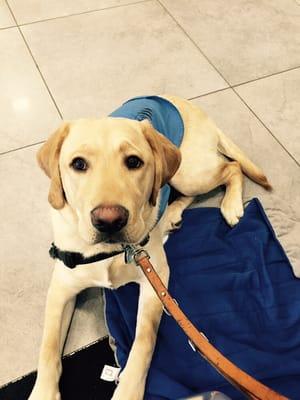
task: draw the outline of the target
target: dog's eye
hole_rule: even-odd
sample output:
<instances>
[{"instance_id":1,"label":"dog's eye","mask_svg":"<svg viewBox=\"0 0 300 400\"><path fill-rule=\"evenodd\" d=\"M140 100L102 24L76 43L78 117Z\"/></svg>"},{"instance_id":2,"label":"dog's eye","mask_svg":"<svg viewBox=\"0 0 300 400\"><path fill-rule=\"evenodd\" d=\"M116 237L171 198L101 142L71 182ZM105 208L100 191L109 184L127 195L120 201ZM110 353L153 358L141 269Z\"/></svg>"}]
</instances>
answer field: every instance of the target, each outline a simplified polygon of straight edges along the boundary
<instances>
[{"instance_id":1,"label":"dog's eye","mask_svg":"<svg viewBox=\"0 0 300 400\"><path fill-rule=\"evenodd\" d=\"M143 162L139 157L135 156L130 156L126 158L125 163L128 169L136 169L140 168L143 164Z\"/></svg>"},{"instance_id":2,"label":"dog's eye","mask_svg":"<svg viewBox=\"0 0 300 400\"><path fill-rule=\"evenodd\" d=\"M78 157L75 157L71 163L72 168L78 171L83 171L87 170L88 166L87 162L82 158Z\"/></svg>"}]
</instances>

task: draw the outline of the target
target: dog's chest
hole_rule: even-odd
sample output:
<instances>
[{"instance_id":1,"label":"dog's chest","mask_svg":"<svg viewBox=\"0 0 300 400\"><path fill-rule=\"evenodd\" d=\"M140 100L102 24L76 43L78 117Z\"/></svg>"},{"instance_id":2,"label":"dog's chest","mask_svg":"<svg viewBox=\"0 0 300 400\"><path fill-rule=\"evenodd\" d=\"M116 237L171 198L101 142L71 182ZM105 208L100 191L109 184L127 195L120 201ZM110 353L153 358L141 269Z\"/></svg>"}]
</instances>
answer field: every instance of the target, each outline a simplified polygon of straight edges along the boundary
<instances>
[{"instance_id":1,"label":"dog's chest","mask_svg":"<svg viewBox=\"0 0 300 400\"><path fill-rule=\"evenodd\" d=\"M72 271L73 277L81 286L88 287L102 287L112 289L113 285L110 276L109 268L112 261L106 260L97 262L86 265L82 265L78 266Z\"/></svg>"},{"instance_id":2,"label":"dog's chest","mask_svg":"<svg viewBox=\"0 0 300 400\"><path fill-rule=\"evenodd\" d=\"M115 289L129 282L139 282L141 276L140 272L134 264L124 264L124 255L112 257L114 259L105 260L85 265L78 266L73 270L71 270L75 283L83 287L101 287L111 289Z\"/></svg>"}]
</instances>

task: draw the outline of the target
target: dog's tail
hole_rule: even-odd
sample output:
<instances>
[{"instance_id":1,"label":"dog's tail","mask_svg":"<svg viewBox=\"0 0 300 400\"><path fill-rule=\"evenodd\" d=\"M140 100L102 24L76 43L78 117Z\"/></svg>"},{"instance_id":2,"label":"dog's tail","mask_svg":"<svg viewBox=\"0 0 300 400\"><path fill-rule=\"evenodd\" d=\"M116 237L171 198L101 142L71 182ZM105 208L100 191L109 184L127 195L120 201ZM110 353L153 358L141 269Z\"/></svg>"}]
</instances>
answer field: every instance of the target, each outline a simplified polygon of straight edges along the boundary
<instances>
[{"instance_id":1,"label":"dog's tail","mask_svg":"<svg viewBox=\"0 0 300 400\"><path fill-rule=\"evenodd\" d=\"M225 135L222 131L218 130L219 139L218 150L227 157L236 161L240 164L243 172L251 179L255 182L262 186L267 190L272 190L272 187L267 178L264 174L262 170L253 163L234 142Z\"/></svg>"}]
</instances>

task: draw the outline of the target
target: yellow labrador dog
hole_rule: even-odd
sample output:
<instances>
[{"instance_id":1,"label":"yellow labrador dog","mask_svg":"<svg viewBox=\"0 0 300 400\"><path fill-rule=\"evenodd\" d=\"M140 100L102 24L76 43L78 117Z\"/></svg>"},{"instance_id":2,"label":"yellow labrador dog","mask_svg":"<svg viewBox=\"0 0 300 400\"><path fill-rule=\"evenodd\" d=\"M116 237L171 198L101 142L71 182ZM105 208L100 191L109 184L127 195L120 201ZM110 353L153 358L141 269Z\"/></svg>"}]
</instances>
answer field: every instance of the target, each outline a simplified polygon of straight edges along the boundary
<instances>
[{"instance_id":1,"label":"yellow labrador dog","mask_svg":"<svg viewBox=\"0 0 300 400\"><path fill-rule=\"evenodd\" d=\"M221 206L221 212L229 225L234 226L243 215L242 188L243 172L253 180L268 189L270 185L261 170L251 162L235 144L218 129L202 110L186 100L171 96L160 96L177 108L184 124L184 136L179 149L164 136L156 131L147 119L141 120L108 117L94 120L81 120L65 123L51 136L38 152L38 162L50 179L49 200L51 207L55 244L59 249L79 253L85 258L100 253L113 253L122 250L122 244L131 243L137 244L150 234L150 238L145 247L165 284L168 282L169 270L163 246L164 234L178 225L184 209L192 203L194 196L205 193L221 185L225 185L226 191ZM47 298L44 332L40 352L37 379L29 400L60 400L58 385L61 373L61 353L73 310L75 296L85 288L98 286L113 289L130 282L137 282L140 286L140 292L135 339L126 365L120 377L120 381L113 396L113 400L143 400L145 382L154 347L162 312L162 307L154 292L140 271L132 264L124 264L124 255L120 254L102 260L73 268L68 268L60 259L56 260ZM182 195L169 206L157 224L161 192L161 188L167 181Z\"/></svg>"}]
</instances>

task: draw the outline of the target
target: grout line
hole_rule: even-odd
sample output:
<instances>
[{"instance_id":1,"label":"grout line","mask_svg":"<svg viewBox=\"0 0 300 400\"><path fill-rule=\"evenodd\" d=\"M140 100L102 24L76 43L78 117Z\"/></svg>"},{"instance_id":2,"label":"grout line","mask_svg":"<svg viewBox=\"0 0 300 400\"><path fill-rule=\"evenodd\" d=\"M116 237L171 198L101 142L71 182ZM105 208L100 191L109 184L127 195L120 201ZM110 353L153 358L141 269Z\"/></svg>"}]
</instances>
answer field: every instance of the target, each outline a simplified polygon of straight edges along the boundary
<instances>
[{"instance_id":1,"label":"grout line","mask_svg":"<svg viewBox=\"0 0 300 400\"><path fill-rule=\"evenodd\" d=\"M189 100L194 100L200 98L213 94L224 91L231 89L231 87L224 87L226 88L217 89L213 91L201 94L202 95L195 96L187 99L187 100L191 101Z\"/></svg>"},{"instance_id":2,"label":"grout line","mask_svg":"<svg viewBox=\"0 0 300 400\"><path fill-rule=\"evenodd\" d=\"M17 22L16 18L8 2L8 0L5 0L6 3L13 17L13 18L17 25L17 28L21 36L22 37L26 47L36 67L45 86L47 90L49 95L52 100L57 111L61 119L63 119L63 116L57 104L43 75L36 60L35 59L32 52L20 27Z\"/></svg>"},{"instance_id":3,"label":"grout line","mask_svg":"<svg viewBox=\"0 0 300 400\"><path fill-rule=\"evenodd\" d=\"M16 25L9 25L11 26L0 27L0 31L13 28L16 28Z\"/></svg>"},{"instance_id":4,"label":"grout line","mask_svg":"<svg viewBox=\"0 0 300 400\"><path fill-rule=\"evenodd\" d=\"M29 46L23 33L20 28L19 26L18 29L22 37L30 55L31 55L32 59L33 60L45 86L49 94L50 98L51 98L58 113L61 119L63 120L63 116L51 91L46 81L45 77L44 77L38 64L34 57L32 52Z\"/></svg>"},{"instance_id":5,"label":"grout line","mask_svg":"<svg viewBox=\"0 0 300 400\"><path fill-rule=\"evenodd\" d=\"M154 1L152 0L140 0L134 2L117 5L113 6L95 9L76 13L72 13L67 15L63 15L50 18L47 18L29 22L26 22L22 24L17 24L17 26L21 27L36 24L41 22L45 22L60 19L66 18L74 16L83 15L101 11L118 8L134 5L151 1ZM10 0L6 0L7 2Z\"/></svg>"},{"instance_id":6,"label":"grout line","mask_svg":"<svg viewBox=\"0 0 300 400\"><path fill-rule=\"evenodd\" d=\"M235 89L235 87L231 87L234 92L239 98L243 103L258 120L263 126L270 134L275 140L282 148L293 160L297 165L299 167L300 167L300 163L298 161L284 146L281 142L273 133L268 127L254 111L246 102L241 96Z\"/></svg>"},{"instance_id":7,"label":"grout line","mask_svg":"<svg viewBox=\"0 0 300 400\"><path fill-rule=\"evenodd\" d=\"M41 141L33 143L16 148L2 152L0 152L0 156L4 155L24 149L38 145L39 145L45 142L45 140L44 140L42 141Z\"/></svg>"},{"instance_id":8,"label":"grout line","mask_svg":"<svg viewBox=\"0 0 300 400\"><path fill-rule=\"evenodd\" d=\"M261 80L284 73L296 70L300 68L300 66L294 66L296 67L291 67L284 70L268 74L261 76L257 78L251 79L250 80L235 84L234 84L229 87L233 88L244 85Z\"/></svg>"},{"instance_id":9,"label":"grout line","mask_svg":"<svg viewBox=\"0 0 300 400\"><path fill-rule=\"evenodd\" d=\"M210 60L191 36L188 33L180 24L176 19L169 11L161 2L161 0L156 0L165 11L173 20L180 29L188 38L199 51L202 55L213 68L223 79L227 84L229 88L230 87L231 87L230 83L228 81L223 75L217 68Z\"/></svg>"},{"instance_id":10,"label":"grout line","mask_svg":"<svg viewBox=\"0 0 300 400\"><path fill-rule=\"evenodd\" d=\"M231 85L230 83L221 72L207 56L196 42L181 25L165 6L161 3L161 0L156 0L170 17L171 17L176 24L189 39L200 52L203 56L214 69L223 79L228 85L229 88L235 88L235 87L254 82L258 80L261 80L272 76L291 71L295 70L299 68L300 68L300 65L293 67L288 68L280 71L268 74L246 81ZM215 92L210 92L213 93Z\"/></svg>"}]
</instances>

